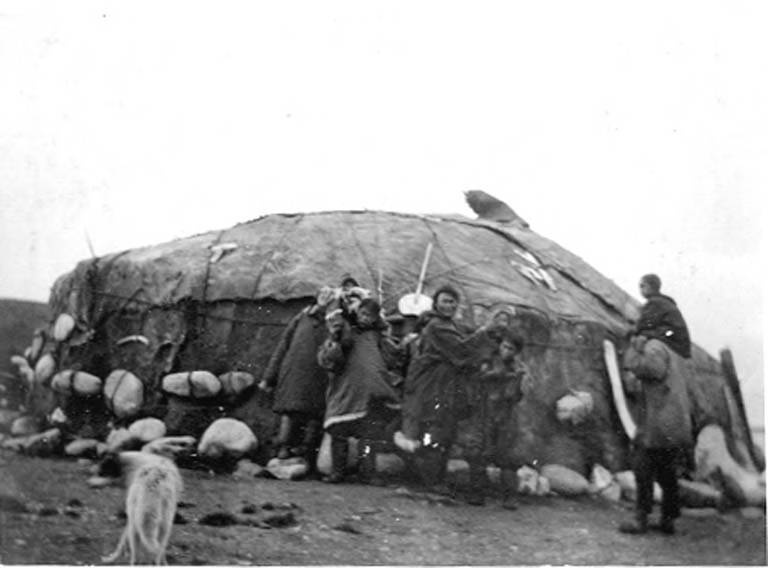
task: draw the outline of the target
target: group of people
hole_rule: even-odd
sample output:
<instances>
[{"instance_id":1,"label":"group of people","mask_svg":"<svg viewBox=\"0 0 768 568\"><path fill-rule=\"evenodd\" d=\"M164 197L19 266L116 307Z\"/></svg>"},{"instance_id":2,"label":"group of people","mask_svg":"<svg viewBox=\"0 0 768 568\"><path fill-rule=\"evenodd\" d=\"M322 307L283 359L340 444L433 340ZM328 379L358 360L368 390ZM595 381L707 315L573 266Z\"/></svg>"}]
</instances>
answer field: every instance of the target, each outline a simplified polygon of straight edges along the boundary
<instances>
[{"instance_id":1,"label":"group of people","mask_svg":"<svg viewBox=\"0 0 768 568\"><path fill-rule=\"evenodd\" d=\"M483 441L474 453L470 473L477 491L467 499L480 504L484 499L486 465L494 460L499 442L499 416L507 415L532 385L529 372L518 356L525 341L511 330L511 313L501 310L489 324L473 331L455 319L461 296L453 286L443 285L432 296L433 309L408 318L401 334L395 334L383 316L380 304L350 276L335 289L325 287L318 292L315 303L297 314L287 326L259 384L265 390L274 390L273 410L281 417L275 443L277 458L303 456L310 465L316 462L315 456L324 431L330 436L331 471L323 480L335 484L347 478L348 438L358 438L357 478L374 485L381 482L376 473L376 455L382 447L398 445L426 485L443 488L448 452L455 439L460 420L476 419ZM512 494L506 504L513 506Z\"/></svg>"},{"instance_id":2,"label":"group of people","mask_svg":"<svg viewBox=\"0 0 768 568\"><path fill-rule=\"evenodd\" d=\"M273 410L281 417L275 442L276 458L303 456L312 467L324 432L330 436L331 469L323 480L334 484L348 479L348 438L358 439L357 478L377 485L376 454L384 446L397 446L427 486L445 489L446 463L461 420L473 420L482 440L468 455L471 490L464 496L470 504L483 504L488 486L487 465L496 463L504 449L500 435L502 421L533 388L534 380L520 356L526 341L513 330L511 312L497 311L489 323L473 331L456 318L461 296L452 285L439 286L432 296L432 309L407 319L403 332L396 335L384 317L379 303L351 277L345 277L338 288L322 287L313 305L304 309L289 322L264 373L260 388L274 392ZM659 482L663 491L662 514L658 528L668 534L674 533L674 519L679 515L675 455L692 444L690 412L685 396L685 378L674 372L674 358L691 358L691 344L687 326L673 299L662 294L660 277L649 273L640 280L640 292L646 300L629 342L637 354L630 366L641 386L638 432L633 444L634 466L638 487L635 521L621 525L622 532L641 533L648 530L654 480ZM511 510L517 507L515 480L502 476L503 506ZM667 365L660 371L659 357Z\"/></svg>"}]
</instances>

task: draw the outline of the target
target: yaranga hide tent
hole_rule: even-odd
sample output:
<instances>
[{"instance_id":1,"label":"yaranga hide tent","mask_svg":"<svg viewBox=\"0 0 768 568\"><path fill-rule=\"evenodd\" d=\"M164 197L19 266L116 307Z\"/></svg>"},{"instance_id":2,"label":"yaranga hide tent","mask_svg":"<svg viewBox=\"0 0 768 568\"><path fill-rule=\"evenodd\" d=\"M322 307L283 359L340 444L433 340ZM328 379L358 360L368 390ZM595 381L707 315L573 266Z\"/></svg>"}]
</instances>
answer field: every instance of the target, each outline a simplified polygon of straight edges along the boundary
<instances>
[{"instance_id":1,"label":"yaranga hide tent","mask_svg":"<svg viewBox=\"0 0 768 568\"><path fill-rule=\"evenodd\" d=\"M172 372L205 370L216 375L233 371L248 371L258 381L286 323L325 285L337 286L348 273L380 299L387 314L396 313L398 299L416 289L428 243L433 243L424 278L424 291L429 294L441 283L452 283L462 294L459 318L473 326L484 324L497 309L506 308L516 313L515 323L526 339L524 358L536 379L535 391L523 401L513 416L505 417L506 464L557 463L586 474L596 462L614 470L627 468L628 441L616 411L604 359L603 340L608 339L620 349L626 333L638 314L639 303L577 256L535 232L516 216L500 221L489 214L477 220L458 215L421 215L373 211L339 211L269 215L225 229L82 261L55 282L49 304L54 318L66 312L77 322L73 334L55 347L58 369L77 369L105 378L115 369L128 370L144 384L144 414L168 418L175 408L159 385L164 376ZM698 425L716 422L728 433L733 456L742 464L750 463L746 422L717 361L695 346L696 381L691 387ZM260 440L270 439L273 418L265 395L251 388L235 399L213 399L214 414L237 417L251 426ZM594 404L588 419L575 423L557 420L557 401L572 392L590 392ZM459 435L458 454L471 433L464 431ZM182 425L174 423L168 431L184 434ZM209 413L186 424L213 419Z\"/></svg>"}]
</instances>

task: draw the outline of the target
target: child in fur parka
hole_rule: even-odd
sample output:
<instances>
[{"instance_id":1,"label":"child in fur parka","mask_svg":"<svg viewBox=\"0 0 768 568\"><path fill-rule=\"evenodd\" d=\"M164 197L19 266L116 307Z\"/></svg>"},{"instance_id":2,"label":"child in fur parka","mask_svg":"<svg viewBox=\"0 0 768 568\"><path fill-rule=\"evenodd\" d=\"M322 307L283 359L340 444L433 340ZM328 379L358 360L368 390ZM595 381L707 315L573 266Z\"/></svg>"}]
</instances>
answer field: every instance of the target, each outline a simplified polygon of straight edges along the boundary
<instances>
[{"instance_id":1,"label":"child in fur parka","mask_svg":"<svg viewBox=\"0 0 768 568\"><path fill-rule=\"evenodd\" d=\"M375 300L368 298L360 303L354 325L334 314L329 321L330 336L323 344L318 353L318 363L329 372L324 427L331 437L331 449L332 471L324 480L334 484L343 481L348 449L348 437L359 438L359 456L361 460L361 472L365 478L372 478L375 471L375 445L372 436L373 423L370 415L371 407L382 403L397 404L399 397L390 380L390 373L401 364L399 347L385 334L386 326L380 316L380 306Z\"/></svg>"}]
</instances>

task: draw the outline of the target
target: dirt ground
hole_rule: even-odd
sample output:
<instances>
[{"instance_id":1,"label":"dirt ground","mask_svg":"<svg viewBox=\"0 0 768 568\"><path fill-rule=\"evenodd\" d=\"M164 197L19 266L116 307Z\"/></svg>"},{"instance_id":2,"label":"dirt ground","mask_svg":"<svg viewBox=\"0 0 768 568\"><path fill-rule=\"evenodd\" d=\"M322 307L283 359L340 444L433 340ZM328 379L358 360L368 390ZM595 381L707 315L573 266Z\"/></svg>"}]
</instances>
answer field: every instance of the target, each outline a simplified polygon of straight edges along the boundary
<instances>
[{"instance_id":1,"label":"dirt ground","mask_svg":"<svg viewBox=\"0 0 768 568\"><path fill-rule=\"evenodd\" d=\"M596 565L615 564L694 565L766 565L766 524L763 510L718 512L703 510L685 511L674 537L653 533L633 537L616 532L618 524L632 515L628 504L609 503L595 498L525 497L517 511L502 510L498 500L489 500L485 506L473 506L397 484L379 487L350 484L330 485L317 481L283 481L261 478L236 479L231 475L215 475L204 471L184 470L185 492L169 548L169 563L184 565L496 565L545 564ZM89 465L69 460L24 457L4 451L0 455L0 564L99 564L101 556L113 551L124 525L121 516L124 490L114 485L95 490L87 485Z\"/></svg>"}]
</instances>

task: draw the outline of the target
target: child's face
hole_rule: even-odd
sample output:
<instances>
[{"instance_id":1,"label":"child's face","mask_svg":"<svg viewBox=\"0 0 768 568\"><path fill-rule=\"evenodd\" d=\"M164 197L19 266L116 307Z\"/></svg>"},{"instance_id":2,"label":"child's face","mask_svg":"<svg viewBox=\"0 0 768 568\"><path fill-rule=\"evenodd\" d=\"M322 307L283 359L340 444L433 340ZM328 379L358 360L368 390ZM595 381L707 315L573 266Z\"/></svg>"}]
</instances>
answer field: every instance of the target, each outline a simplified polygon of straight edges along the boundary
<instances>
[{"instance_id":1,"label":"child's face","mask_svg":"<svg viewBox=\"0 0 768 568\"><path fill-rule=\"evenodd\" d=\"M493 319L493 323L498 326L508 327L510 324L510 320L508 314L504 313L498 313Z\"/></svg>"},{"instance_id":2,"label":"child's face","mask_svg":"<svg viewBox=\"0 0 768 568\"><path fill-rule=\"evenodd\" d=\"M363 308L358 310L357 317L358 323L362 326L370 326L375 322L376 318L376 314L367 308Z\"/></svg>"},{"instance_id":3,"label":"child's face","mask_svg":"<svg viewBox=\"0 0 768 568\"><path fill-rule=\"evenodd\" d=\"M504 359L512 358L516 356L517 350L514 344L505 340L500 343L499 350L500 356Z\"/></svg>"}]
</instances>

